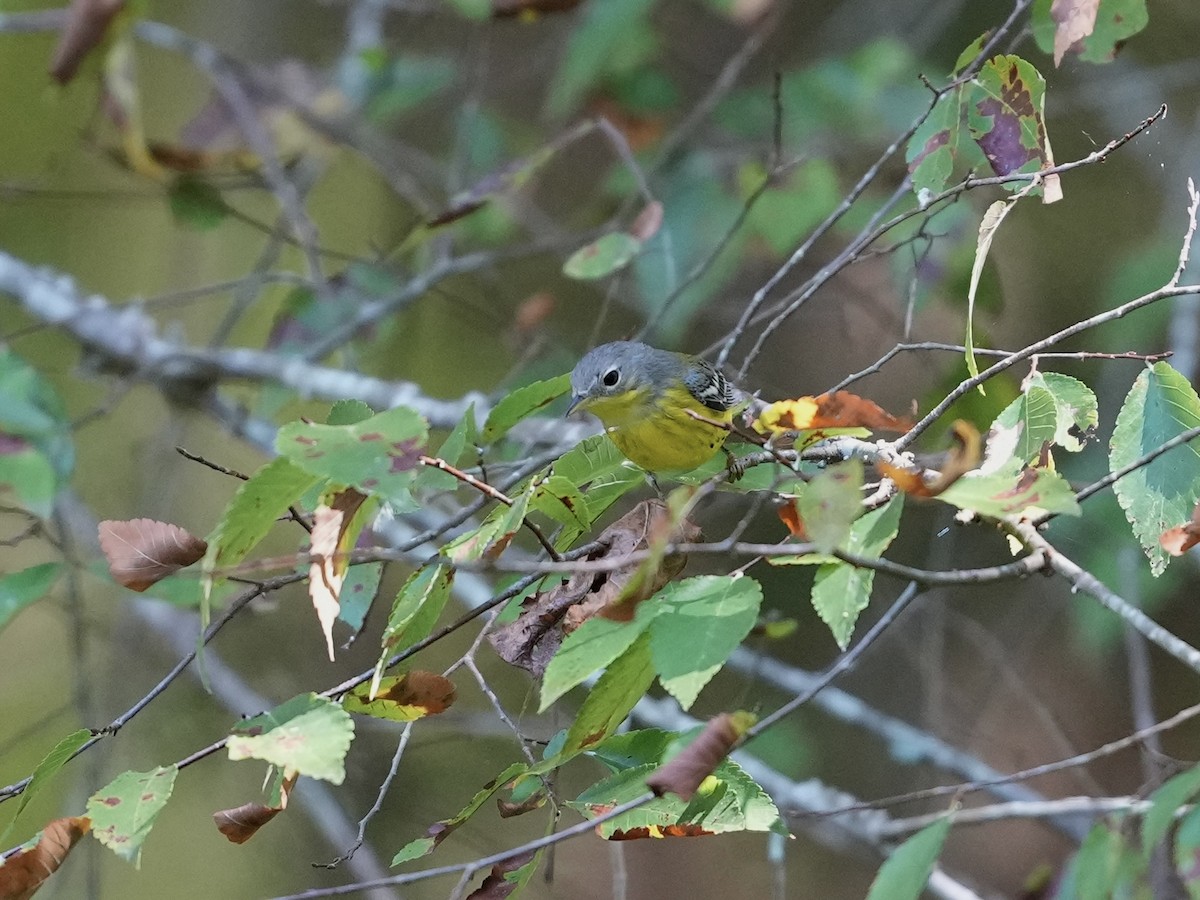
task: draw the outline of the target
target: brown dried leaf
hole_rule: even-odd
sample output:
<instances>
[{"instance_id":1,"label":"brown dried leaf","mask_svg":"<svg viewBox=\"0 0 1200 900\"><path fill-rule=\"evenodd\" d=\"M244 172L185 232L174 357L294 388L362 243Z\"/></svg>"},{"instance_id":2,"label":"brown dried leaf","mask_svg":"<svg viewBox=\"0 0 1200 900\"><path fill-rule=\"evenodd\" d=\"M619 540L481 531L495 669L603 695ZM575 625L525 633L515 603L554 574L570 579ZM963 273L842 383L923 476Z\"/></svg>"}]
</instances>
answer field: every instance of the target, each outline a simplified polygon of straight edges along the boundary
<instances>
[{"instance_id":1,"label":"brown dried leaf","mask_svg":"<svg viewBox=\"0 0 1200 900\"><path fill-rule=\"evenodd\" d=\"M646 786L658 796L668 792L676 794L686 802L691 800L700 785L735 746L745 728L739 729L739 721L732 713L722 713L709 721L699 735L686 747L668 762L662 765L646 779Z\"/></svg>"},{"instance_id":2,"label":"brown dried leaf","mask_svg":"<svg viewBox=\"0 0 1200 900\"><path fill-rule=\"evenodd\" d=\"M502 659L540 677L565 636L591 617L600 614L610 618L625 619L632 615L636 605L651 596L681 572L686 562L683 556L666 556L648 578L642 562L635 561L605 572L581 571L550 591L541 593L526 601L525 608L515 621L499 628L489 635L489 641ZM685 518L672 536L663 533L671 527L671 513L661 500L648 500L641 503L602 532L599 539L605 546L585 559L590 560L619 560L636 552L650 549L665 538L673 542L696 540L700 529Z\"/></svg>"},{"instance_id":3,"label":"brown dried leaf","mask_svg":"<svg viewBox=\"0 0 1200 900\"><path fill-rule=\"evenodd\" d=\"M544 290L533 294L520 303L514 316L514 327L519 334L526 335L541 326L553 312L557 302L554 295Z\"/></svg>"},{"instance_id":4,"label":"brown dried leaf","mask_svg":"<svg viewBox=\"0 0 1200 900\"><path fill-rule=\"evenodd\" d=\"M495 864L480 886L468 896L467 900L503 900L511 895L519 885L517 881L509 881L505 876L513 873L534 861L537 851L528 851L507 858Z\"/></svg>"},{"instance_id":5,"label":"brown dried leaf","mask_svg":"<svg viewBox=\"0 0 1200 900\"><path fill-rule=\"evenodd\" d=\"M281 786L280 801L277 806L269 806L255 802L248 803L238 807L214 812L213 818L218 830L230 841L237 844L245 843L260 829L286 808L290 793L298 777L298 772L284 779Z\"/></svg>"},{"instance_id":6,"label":"brown dried leaf","mask_svg":"<svg viewBox=\"0 0 1200 900\"><path fill-rule=\"evenodd\" d=\"M115 17L124 8L125 0L73 0L69 7L67 20L52 55L49 72L54 79L64 85L73 79L84 58L103 41Z\"/></svg>"},{"instance_id":7,"label":"brown dried leaf","mask_svg":"<svg viewBox=\"0 0 1200 900\"><path fill-rule=\"evenodd\" d=\"M509 818L521 815L539 809L544 806L548 798L546 790L537 790L522 802L518 803L507 801L500 797L497 798L498 811L501 818Z\"/></svg>"},{"instance_id":8,"label":"brown dried leaf","mask_svg":"<svg viewBox=\"0 0 1200 900\"><path fill-rule=\"evenodd\" d=\"M141 592L165 578L203 558L207 549L206 542L176 525L145 518L130 520L103 520L98 527L99 541L114 580L132 590Z\"/></svg>"},{"instance_id":9,"label":"brown dried leaf","mask_svg":"<svg viewBox=\"0 0 1200 900\"><path fill-rule=\"evenodd\" d=\"M1100 0L1053 0L1049 14L1056 25L1054 40L1053 56L1055 67L1059 66L1064 56L1077 44L1092 34L1095 28Z\"/></svg>"},{"instance_id":10,"label":"brown dried leaf","mask_svg":"<svg viewBox=\"0 0 1200 900\"><path fill-rule=\"evenodd\" d=\"M345 555L338 552L354 514L366 499L365 495L352 488L347 488L337 492L331 507L321 503L314 512L310 554L312 558L309 579L310 597L326 640L330 661L334 659L332 628L340 609L340 593L348 565Z\"/></svg>"},{"instance_id":11,"label":"brown dried leaf","mask_svg":"<svg viewBox=\"0 0 1200 900\"><path fill-rule=\"evenodd\" d=\"M808 535L794 499L784 499L777 509L777 514L779 518L788 529L791 535L803 541L808 540Z\"/></svg>"},{"instance_id":12,"label":"brown dried leaf","mask_svg":"<svg viewBox=\"0 0 1200 900\"><path fill-rule=\"evenodd\" d=\"M90 830L91 820L86 817L70 817L51 820L44 828L37 844L31 848L18 850L0 865L0 897L4 900L28 900L40 887L62 864L75 843Z\"/></svg>"}]
</instances>

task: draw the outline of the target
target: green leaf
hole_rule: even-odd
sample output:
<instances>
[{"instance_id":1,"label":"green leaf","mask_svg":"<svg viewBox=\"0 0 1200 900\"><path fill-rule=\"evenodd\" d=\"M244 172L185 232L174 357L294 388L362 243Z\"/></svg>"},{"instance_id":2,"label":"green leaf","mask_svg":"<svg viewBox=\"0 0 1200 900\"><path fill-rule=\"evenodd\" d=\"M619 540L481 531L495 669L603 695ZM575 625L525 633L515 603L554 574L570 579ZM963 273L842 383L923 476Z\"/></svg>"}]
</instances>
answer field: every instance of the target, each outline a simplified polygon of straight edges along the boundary
<instances>
[{"instance_id":1,"label":"green leaf","mask_svg":"<svg viewBox=\"0 0 1200 900\"><path fill-rule=\"evenodd\" d=\"M666 794L632 811L599 825L599 834L606 839L644 837L692 836L748 831L786 833L777 808L763 789L733 761L726 759L719 763L689 804L673 794ZM592 819L619 804L638 798L646 792L645 778L657 769L661 761L661 757L653 761L623 769L601 781L567 804ZM652 740L645 745L661 742L664 753L675 735L665 734L665 739ZM621 734L608 740L630 737Z\"/></svg>"},{"instance_id":2,"label":"green leaf","mask_svg":"<svg viewBox=\"0 0 1200 900\"><path fill-rule=\"evenodd\" d=\"M912 179L914 193L918 196L935 194L943 190L951 177L958 152L963 121L961 89L955 89L939 99L931 112L909 140L906 150L906 159Z\"/></svg>"},{"instance_id":3,"label":"green leaf","mask_svg":"<svg viewBox=\"0 0 1200 900\"><path fill-rule=\"evenodd\" d=\"M861 461L856 459L826 468L810 481L799 497L798 510L810 540L820 548L830 551L840 546L848 537L851 525L862 512L863 467Z\"/></svg>"},{"instance_id":4,"label":"green leaf","mask_svg":"<svg viewBox=\"0 0 1200 900\"><path fill-rule=\"evenodd\" d=\"M611 735L620 725L650 687L655 676L648 635L643 634L624 653L611 663L589 692L568 732L562 754L555 762L556 767L579 751L593 747Z\"/></svg>"},{"instance_id":5,"label":"green leaf","mask_svg":"<svg viewBox=\"0 0 1200 900\"><path fill-rule=\"evenodd\" d=\"M57 492L58 480L52 465L46 457L24 438L10 436L0 433L0 502L13 502L7 495L14 495L16 504L43 519L51 516L54 497Z\"/></svg>"},{"instance_id":6,"label":"green leaf","mask_svg":"<svg viewBox=\"0 0 1200 900\"><path fill-rule=\"evenodd\" d=\"M1189 896L1195 900L1200 894L1200 881L1196 877L1198 860L1200 862L1200 807L1193 807L1180 821L1176 830L1173 852L1176 868L1185 881Z\"/></svg>"},{"instance_id":7,"label":"green leaf","mask_svg":"<svg viewBox=\"0 0 1200 900\"><path fill-rule=\"evenodd\" d=\"M565 373L553 378L532 383L509 393L490 412L480 435L481 443L491 444L508 432L518 422L543 409L570 389L570 373Z\"/></svg>"},{"instance_id":8,"label":"green leaf","mask_svg":"<svg viewBox=\"0 0 1200 900\"><path fill-rule=\"evenodd\" d=\"M492 10L492 0L449 0L450 4L464 17L477 21L485 21L490 17Z\"/></svg>"},{"instance_id":9,"label":"green leaf","mask_svg":"<svg viewBox=\"0 0 1200 900\"><path fill-rule=\"evenodd\" d=\"M572 33L562 53L562 63L557 73L548 81L550 91L546 104L549 115L557 120L574 111L582 99L593 89L604 74L611 70L622 49L643 40L649 33L647 17L654 4L653 0L606 0L602 3L587 3L582 10L582 20Z\"/></svg>"},{"instance_id":10,"label":"green leaf","mask_svg":"<svg viewBox=\"0 0 1200 900\"><path fill-rule=\"evenodd\" d=\"M216 228L225 220L230 211L220 192L212 183L191 175L182 175L169 187L169 201L172 214L181 223L199 231L206 231Z\"/></svg>"},{"instance_id":11,"label":"green leaf","mask_svg":"<svg viewBox=\"0 0 1200 900\"><path fill-rule=\"evenodd\" d=\"M992 424L988 437L987 451L988 463L996 462L996 469L1009 462L1024 465L1038 458L1045 444L1053 442L1058 432L1058 415L1054 398L1050 391L1040 386L1032 385L1000 413Z\"/></svg>"},{"instance_id":12,"label":"green leaf","mask_svg":"<svg viewBox=\"0 0 1200 900\"><path fill-rule=\"evenodd\" d=\"M369 687L360 684L342 698L342 706L349 712L363 714L392 721L409 722L443 712L453 704L457 696L453 683L444 676L422 671L411 671L381 679L378 685L373 684Z\"/></svg>"},{"instance_id":13,"label":"green leaf","mask_svg":"<svg viewBox=\"0 0 1200 900\"><path fill-rule=\"evenodd\" d=\"M1189 520L1200 493L1200 443L1192 441L1159 457L1115 482L1114 492L1149 560L1152 574L1162 574L1170 557L1158 542L1162 533ZM1200 425L1200 399L1185 377L1164 362L1159 362L1140 373L1118 414L1110 445L1109 464L1111 472L1122 468L1186 430Z\"/></svg>"},{"instance_id":14,"label":"green leaf","mask_svg":"<svg viewBox=\"0 0 1200 900\"><path fill-rule=\"evenodd\" d=\"M562 525L573 536L567 540L560 538L559 542L566 547L578 536L590 528L595 517L591 513L588 501L572 481L561 475L555 474L538 482L537 487L531 502L531 508L547 516Z\"/></svg>"},{"instance_id":15,"label":"green leaf","mask_svg":"<svg viewBox=\"0 0 1200 900\"><path fill-rule=\"evenodd\" d=\"M650 629L650 646L655 669L663 686L686 711L703 688L755 625L762 599L762 589L755 580L746 576L698 576L667 585L652 598L641 605L654 611Z\"/></svg>"},{"instance_id":16,"label":"green leaf","mask_svg":"<svg viewBox=\"0 0 1200 900\"><path fill-rule=\"evenodd\" d=\"M455 66L449 59L432 56L422 57L407 53L394 62L385 74L384 83L368 104L367 115L374 123L382 123L402 116L448 88L454 80L456 72Z\"/></svg>"},{"instance_id":17,"label":"green leaf","mask_svg":"<svg viewBox=\"0 0 1200 900\"><path fill-rule=\"evenodd\" d=\"M522 493L515 497L511 506L500 505L493 509L479 527L445 544L441 551L446 557L459 564L480 559L495 559L504 551L523 524L535 486L531 481Z\"/></svg>"},{"instance_id":18,"label":"green leaf","mask_svg":"<svg viewBox=\"0 0 1200 900\"><path fill-rule=\"evenodd\" d=\"M563 266L563 272L567 277L578 280L593 280L605 277L625 267L641 250L642 242L626 232L611 232L575 251L566 261Z\"/></svg>"},{"instance_id":19,"label":"green leaf","mask_svg":"<svg viewBox=\"0 0 1200 900\"><path fill-rule=\"evenodd\" d=\"M459 466L467 446L476 444L479 439L476 426L474 403L471 403L461 419L442 444L435 456L453 466ZM454 490L461 486L461 482L454 476L435 467L425 466L417 474L417 485L437 490Z\"/></svg>"},{"instance_id":20,"label":"green leaf","mask_svg":"<svg viewBox=\"0 0 1200 900\"><path fill-rule=\"evenodd\" d=\"M345 777L344 758L353 738L354 725L350 716L340 705L311 693L300 695L269 711L240 722L231 730L227 745L230 760L260 759L285 770L289 775L293 773L341 784Z\"/></svg>"},{"instance_id":21,"label":"green leaf","mask_svg":"<svg viewBox=\"0 0 1200 900\"><path fill-rule=\"evenodd\" d=\"M59 740L56 744L36 767L28 784L22 794L16 810L8 825L0 835L0 843L5 842L17 820L30 801L51 781L54 776L93 735L90 729L80 729Z\"/></svg>"},{"instance_id":22,"label":"green leaf","mask_svg":"<svg viewBox=\"0 0 1200 900\"><path fill-rule=\"evenodd\" d=\"M968 509L986 517L1025 516L1040 515L1040 511L1058 514L1080 515L1079 507L1069 483L1056 472L1043 469L1025 469L1018 471L1007 469L999 472L986 474L968 473L938 495L938 499L962 509Z\"/></svg>"},{"instance_id":23,"label":"green leaf","mask_svg":"<svg viewBox=\"0 0 1200 900\"><path fill-rule=\"evenodd\" d=\"M434 823L427 831L427 835L410 842L399 850L390 862L394 866L426 856L436 848L441 842L479 810L485 802L509 782L526 772L527 766L520 763L513 763L475 794L465 807L453 817Z\"/></svg>"},{"instance_id":24,"label":"green leaf","mask_svg":"<svg viewBox=\"0 0 1200 900\"><path fill-rule=\"evenodd\" d=\"M629 491L645 484L645 475L641 470L629 463L606 435L600 434L585 439L554 462L554 472L579 488L585 495L590 513L595 521L617 500Z\"/></svg>"},{"instance_id":25,"label":"green leaf","mask_svg":"<svg viewBox=\"0 0 1200 900\"><path fill-rule=\"evenodd\" d=\"M919 900L940 855L951 825L950 817L946 817L926 827L909 838L893 851L878 871L867 896L867 900Z\"/></svg>"},{"instance_id":26,"label":"green leaf","mask_svg":"<svg viewBox=\"0 0 1200 900\"><path fill-rule=\"evenodd\" d=\"M298 467L284 457L278 457L262 467L247 481L241 484L223 512L216 526L207 538L208 548L201 567L208 576L216 569L237 565L261 541L290 506L319 480L316 476Z\"/></svg>"},{"instance_id":27,"label":"green leaf","mask_svg":"<svg viewBox=\"0 0 1200 900\"><path fill-rule=\"evenodd\" d=\"M1118 827L1102 821L1097 823L1088 834L1068 869L1058 896L1070 897L1074 900L1111 900L1116 897L1149 896L1144 893L1135 893L1135 886L1144 881L1146 866L1144 859L1130 847Z\"/></svg>"},{"instance_id":28,"label":"green leaf","mask_svg":"<svg viewBox=\"0 0 1200 900\"><path fill-rule=\"evenodd\" d=\"M339 608L337 618L349 626L356 635L362 629L367 614L377 594L383 571L383 563L379 562L351 565L346 574L339 596Z\"/></svg>"},{"instance_id":29,"label":"green leaf","mask_svg":"<svg viewBox=\"0 0 1200 900\"><path fill-rule=\"evenodd\" d=\"M178 769L174 766L157 768L148 772L126 771L91 796L87 802L87 815L92 819L92 835L120 857L139 866L142 845L171 794Z\"/></svg>"},{"instance_id":30,"label":"green leaf","mask_svg":"<svg viewBox=\"0 0 1200 900\"><path fill-rule=\"evenodd\" d=\"M4 627L17 613L46 594L62 572L63 563L51 562L33 566L10 574L0 576L0 628Z\"/></svg>"},{"instance_id":31,"label":"green leaf","mask_svg":"<svg viewBox=\"0 0 1200 900\"><path fill-rule=\"evenodd\" d=\"M410 489L427 435L426 423L418 413L406 407L396 407L350 425L335 426L300 422L293 422L281 427L276 438L276 451L305 471L343 485L350 485L367 494L386 500L399 511L411 511L417 508L411 496Z\"/></svg>"},{"instance_id":32,"label":"green leaf","mask_svg":"<svg viewBox=\"0 0 1200 900\"><path fill-rule=\"evenodd\" d=\"M869 604L875 571L840 561L821 565L816 574L812 594L812 604L819 616L828 626L840 649L845 650L849 643L858 615ZM883 506L866 514L853 524L845 549L849 552L868 559L879 559L897 534L903 501L901 496L896 496Z\"/></svg>"},{"instance_id":33,"label":"green leaf","mask_svg":"<svg viewBox=\"0 0 1200 900\"><path fill-rule=\"evenodd\" d=\"M326 424L332 426L353 425L365 420L376 414L368 404L356 399L345 399L334 402L326 419Z\"/></svg>"},{"instance_id":34,"label":"green leaf","mask_svg":"<svg viewBox=\"0 0 1200 900\"><path fill-rule=\"evenodd\" d=\"M1142 825L1142 845L1147 862L1158 845L1167 835L1180 808L1200 793L1200 766L1196 766L1173 777L1156 789L1150 797L1151 807L1144 817Z\"/></svg>"},{"instance_id":35,"label":"green leaf","mask_svg":"<svg viewBox=\"0 0 1200 900\"><path fill-rule=\"evenodd\" d=\"M655 602L651 599L640 604L632 622L619 622L600 617L591 618L566 637L547 667L543 677L539 712L543 712L556 700L596 671L609 665L629 649L649 625L652 616L641 611Z\"/></svg>"},{"instance_id":36,"label":"green leaf","mask_svg":"<svg viewBox=\"0 0 1200 900\"><path fill-rule=\"evenodd\" d=\"M749 212L747 221L756 234L780 257L790 254L804 236L823 220L837 205L842 195L835 166L826 159L816 158L804 162L789 172L785 178L772 178L770 187L760 195ZM738 173L739 191L747 201L769 176L760 162L751 162L742 166Z\"/></svg>"},{"instance_id":37,"label":"green leaf","mask_svg":"<svg viewBox=\"0 0 1200 900\"><path fill-rule=\"evenodd\" d=\"M456 570L442 565L427 565L410 576L395 598L382 639L382 651L376 667L372 683L372 694L377 689L388 657L427 637L435 625L448 599Z\"/></svg>"}]
</instances>

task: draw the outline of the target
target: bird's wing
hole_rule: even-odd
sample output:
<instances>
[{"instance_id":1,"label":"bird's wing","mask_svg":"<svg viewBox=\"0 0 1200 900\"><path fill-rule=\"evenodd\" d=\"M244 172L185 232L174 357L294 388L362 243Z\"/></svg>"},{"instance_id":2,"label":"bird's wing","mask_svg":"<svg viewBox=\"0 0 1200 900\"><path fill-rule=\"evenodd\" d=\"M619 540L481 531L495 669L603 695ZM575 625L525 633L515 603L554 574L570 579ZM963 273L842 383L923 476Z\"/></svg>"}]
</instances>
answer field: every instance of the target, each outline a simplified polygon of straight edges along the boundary
<instances>
[{"instance_id":1,"label":"bird's wing","mask_svg":"<svg viewBox=\"0 0 1200 900\"><path fill-rule=\"evenodd\" d=\"M736 404L737 398L735 390L722 373L706 361L696 359L692 361L684 378L684 383L695 399L705 406L719 412L724 412Z\"/></svg>"}]
</instances>

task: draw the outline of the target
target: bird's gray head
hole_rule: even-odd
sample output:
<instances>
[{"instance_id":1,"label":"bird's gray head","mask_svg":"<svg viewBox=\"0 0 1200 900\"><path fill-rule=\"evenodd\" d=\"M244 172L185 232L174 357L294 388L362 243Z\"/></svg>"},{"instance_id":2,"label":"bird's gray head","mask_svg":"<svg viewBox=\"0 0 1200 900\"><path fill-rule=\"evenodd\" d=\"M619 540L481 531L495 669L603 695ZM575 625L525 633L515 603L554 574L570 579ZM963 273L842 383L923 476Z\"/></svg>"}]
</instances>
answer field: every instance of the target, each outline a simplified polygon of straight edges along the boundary
<instances>
[{"instance_id":1,"label":"bird's gray head","mask_svg":"<svg viewBox=\"0 0 1200 900\"><path fill-rule=\"evenodd\" d=\"M598 400L603 400L656 383L665 378L671 365L679 366L673 354L634 341L618 341L601 345L588 352L575 367L571 376L572 402L570 411Z\"/></svg>"}]
</instances>

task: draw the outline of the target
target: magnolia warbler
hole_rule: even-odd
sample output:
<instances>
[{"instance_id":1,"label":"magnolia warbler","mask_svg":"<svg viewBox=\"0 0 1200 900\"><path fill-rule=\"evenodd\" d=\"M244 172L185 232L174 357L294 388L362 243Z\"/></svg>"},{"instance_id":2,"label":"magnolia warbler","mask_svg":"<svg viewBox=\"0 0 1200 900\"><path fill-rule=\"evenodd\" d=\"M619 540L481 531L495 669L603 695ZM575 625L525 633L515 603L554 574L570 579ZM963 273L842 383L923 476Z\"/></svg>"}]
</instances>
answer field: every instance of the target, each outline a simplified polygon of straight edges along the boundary
<instances>
[{"instance_id":1,"label":"magnolia warbler","mask_svg":"<svg viewBox=\"0 0 1200 900\"><path fill-rule=\"evenodd\" d=\"M709 460L723 445L730 431L712 422L731 423L739 403L738 393L715 367L698 357L654 348L639 342L619 341L598 346L582 358L571 373L572 403L569 412L584 408L600 419L613 443L630 460L650 472L680 471L694 468Z\"/></svg>"}]
</instances>

